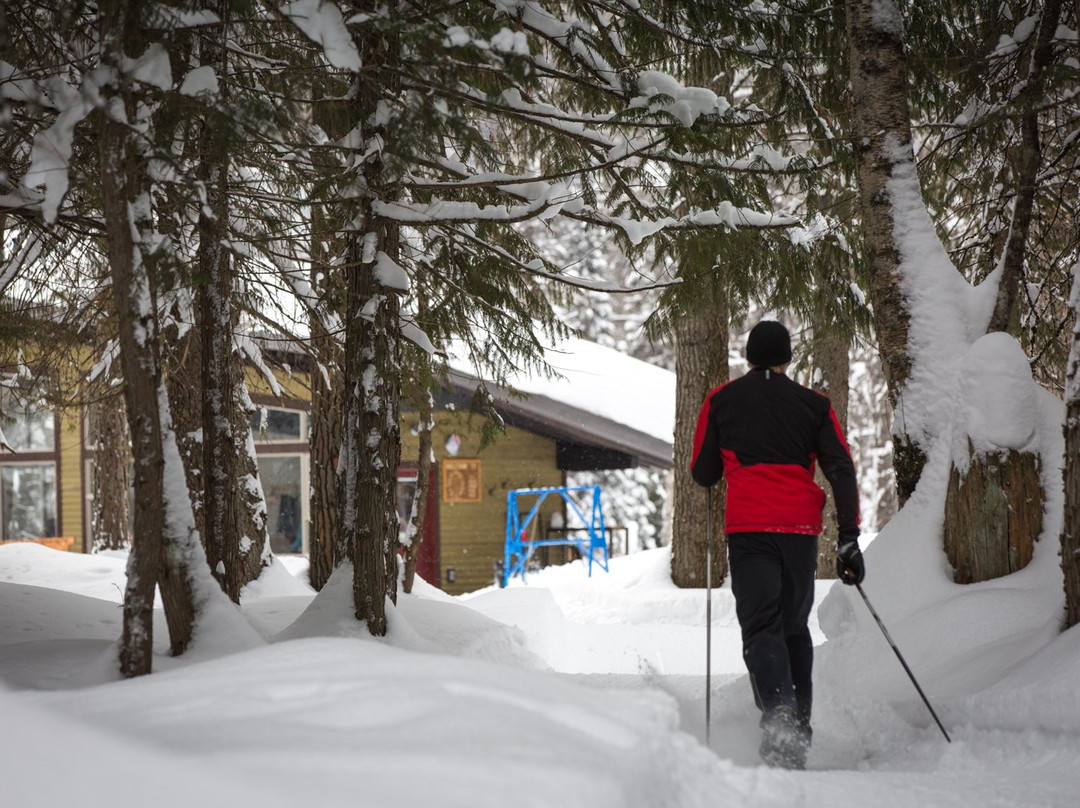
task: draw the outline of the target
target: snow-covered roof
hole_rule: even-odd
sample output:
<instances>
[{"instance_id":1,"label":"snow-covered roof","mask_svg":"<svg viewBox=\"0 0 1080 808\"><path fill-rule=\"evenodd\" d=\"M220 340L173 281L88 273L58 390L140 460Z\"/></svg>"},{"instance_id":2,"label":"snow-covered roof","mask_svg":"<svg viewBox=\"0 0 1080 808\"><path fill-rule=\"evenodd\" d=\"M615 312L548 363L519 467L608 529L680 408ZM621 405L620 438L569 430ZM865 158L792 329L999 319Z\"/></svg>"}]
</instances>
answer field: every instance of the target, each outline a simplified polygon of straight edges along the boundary
<instances>
[{"instance_id":1,"label":"snow-covered roof","mask_svg":"<svg viewBox=\"0 0 1080 808\"><path fill-rule=\"evenodd\" d=\"M531 427L562 440L626 453L642 464L667 468L671 467L675 413L675 373L611 349L579 338L570 338L546 350L547 361L560 376L551 378L519 371L506 378L506 387L491 386L497 408L507 416L525 421ZM460 387L474 387L479 375L466 358L451 358L451 382ZM524 399L510 395L510 390L528 394Z\"/></svg>"}]
</instances>

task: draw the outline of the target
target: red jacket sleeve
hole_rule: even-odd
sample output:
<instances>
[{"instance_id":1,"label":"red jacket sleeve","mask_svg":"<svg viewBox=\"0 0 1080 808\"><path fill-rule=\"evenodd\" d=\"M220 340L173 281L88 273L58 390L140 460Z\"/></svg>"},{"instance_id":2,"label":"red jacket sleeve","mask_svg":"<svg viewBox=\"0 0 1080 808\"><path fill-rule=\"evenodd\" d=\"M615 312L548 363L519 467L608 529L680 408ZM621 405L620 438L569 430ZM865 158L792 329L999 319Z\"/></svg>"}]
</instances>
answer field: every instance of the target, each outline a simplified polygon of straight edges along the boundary
<instances>
[{"instance_id":1,"label":"red jacket sleeve","mask_svg":"<svg viewBox=\"0 0 1080 808\"><path fill-rule=\"evenodd\" d=\"M854 465L847 443L835 412L830 405L827 416L820 426L818 438L818 455L820 466L832 489L837 513L838 533L842 539L858 538L860 521L858 488Z\"/></svg>"},{"instance_id":2,"label":"red jacket sleeve","mask_svg":"<svg viewBox=\"0 0 1080 808\"><path fill-rule=\"evenodd\" d=\"M713 413L713 404L716 395L722 387L718 387L709 393L700 411L695 431L693 451L691 462L691 475L699 485L707 487L717 484L723 475L723 467L717 429Z\"/></svg>"}]
</instances>

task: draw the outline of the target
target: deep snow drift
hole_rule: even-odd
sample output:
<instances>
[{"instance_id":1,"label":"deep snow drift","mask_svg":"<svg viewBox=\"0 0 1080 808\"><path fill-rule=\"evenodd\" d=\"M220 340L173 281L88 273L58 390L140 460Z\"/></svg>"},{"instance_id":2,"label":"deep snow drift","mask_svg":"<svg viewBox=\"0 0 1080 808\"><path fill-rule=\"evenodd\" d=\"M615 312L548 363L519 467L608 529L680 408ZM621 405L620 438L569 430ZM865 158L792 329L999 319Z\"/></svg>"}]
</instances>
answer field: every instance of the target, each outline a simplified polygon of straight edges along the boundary
<instances>
[{"instance_id":1,"label":"deep snow drift","mask_svg":"<svg viewBox=\"0 0 1080 808\"><path fill-rule=\"evenodd\" d=\"M587 577L580 562L531 576L528 585L452 598L425 585L399 601L387 640L374 640L350 617L345 583L334 580L320 598L280 564L246 593L243 614L267 644L231 654L197 648L177 660L164 655L165 628L160 620L155 674L135 681L114 680L124 558L74 555L30 545L0 546L0 760L0 805L13 806L251 805L270 806L644 806L1075 806L1080 795L1080 633L1059 633L1060 583L1055 547L1041 545L1029 569L996 582L959 588L939 569L921 593L901 592L885 582L904 560L904 543L876 541L868 549L868 592L954 739L946 744L857 596L846 587L820 583L818 647L814 742L807 772L770 771L758 763L756 715L742 667L730 590L713 591L714 637L712 750L703 746L705 592L672 587L665 549L613 559L611 572ZM930 608L905 609L905 602L931 603Z\"/></svg>"}]
</instances>

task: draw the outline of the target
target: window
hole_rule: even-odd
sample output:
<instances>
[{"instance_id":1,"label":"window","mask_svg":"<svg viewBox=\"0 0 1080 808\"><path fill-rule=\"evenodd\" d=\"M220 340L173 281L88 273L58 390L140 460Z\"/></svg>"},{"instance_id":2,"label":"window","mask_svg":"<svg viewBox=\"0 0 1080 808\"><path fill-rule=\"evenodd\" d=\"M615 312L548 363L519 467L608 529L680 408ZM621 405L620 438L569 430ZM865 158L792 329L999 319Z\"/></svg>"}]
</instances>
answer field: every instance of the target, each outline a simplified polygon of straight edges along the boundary
<instances>
[{"instance_id":1,"label":"window","mask_svg":"<svg viewBox=\"0 0 1080 808\"><path fill-rule=\"evenodd\" d=\"M2 539L7 540L57 536L56 488L55 464L10 464L0 467L0 510L2 514Z\"/></svg>"},{"instance_id":2,"label":"window","mask_svg":"<svg viewBox=\"0 0 1080 808\"><path fill-rule=\"evenodd\" d=\"M250 423L256 448L259 473L267 507L267 528L273 553L300 553L306 551L307 520L309 516L308 487L308 455L306 449L308 416L305 411L260 405L251 415Z\"/></svg>"},{"instance_id":3,"label":"window","mask_svg":"<svg viewBox=\"0 0 1080 808\"><path fill-rule=\"evenodd\" d=\"M276 553L298 553L303 551L303 532L305 504L303 500L301 457L293 455L276 456L270 455L258 458L259 471L268 511L268 529L272 551Z\"/></svg>"},{"instance_id":4,"label":"window","mask_svg":"<svg viewBox=\"0 0 1080 808\"><path fill-rule=\"evenodd\" d=\"M291 443L300 442L307 439L304 427L305 414L301 411L267 407L260 407L250 414L250 426L256 443Z\"/></svg>"},{"instance_id":5,"label":"window","mask_svg":"<svg viewBox=\"0 0 1080 808\"><path fill-rule=\"evenodd\" d=\"M37 406L5 392L0 401L4 419L2 426L8 444L15 452L51 452L55 451L54 430L54 417L51 411Z\"/></svg>"},{"instance_id":6,"label":"window","mask_svg":"<svg viewBox=\"0 0 1080 808\"><path fill-rule=\"evenodd\" d=\"M0 527L0 540L14 540L56 536L58 531L57 508L57 475L55 457L55 415L31 396L17 396L5 388L0 396L0 410L3 414L2 426L5 439L15 454L0 455Z\"/></svg>"},{"instance_id":7,"label":"window","mask_svg":"<svg viewBox=\"0 0 1080 808\"><path fill-rule=\"evenodd\" d=\"M396 486L396 505L399 521L399 540L404 540L408 531L412 514L413 503L416 495L418 473L416 468L403 467L398 470Z\"/></svg>"}]
</instances>

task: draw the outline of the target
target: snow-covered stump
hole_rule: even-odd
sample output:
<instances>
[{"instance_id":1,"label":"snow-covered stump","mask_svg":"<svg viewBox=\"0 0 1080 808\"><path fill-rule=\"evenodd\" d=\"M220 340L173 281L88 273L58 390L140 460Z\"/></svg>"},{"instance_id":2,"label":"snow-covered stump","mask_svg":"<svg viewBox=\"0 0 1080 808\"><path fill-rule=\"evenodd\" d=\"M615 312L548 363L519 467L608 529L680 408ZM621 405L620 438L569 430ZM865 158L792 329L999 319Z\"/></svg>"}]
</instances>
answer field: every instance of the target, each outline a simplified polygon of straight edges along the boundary
<instances>
[{"instance_id":1,"label":"snow-covered stump","mask_svg":"<svg viewBox=\"0 0 1080 808\"><path fill-rule=\"evenodd\" d=\"M1032 559L1035 539L1041 534L1044 496L1040 482L1041 468L1040 458L1031 452L1009 451L973 456L965 475L955 465L951 468L945 507L944 540L946 553L954 571L954 580L958 583L972 583L1002 577L1025 567Z\"/></svg>"},{"instance_id":2,"label":"snow-covered stump","mask_svg":"<svg viewBox=\"0 0 1080 808\"><path fill-rule=\"evenodd\" d=\"M1038 386L1033 382L1026 355L1015 340L1002 332L984 335L968 350L960 370L951 465L945 505L944 543L957 583L970 583L1001 577L1025 567L1032 557L1034 542L1042 532L1044 492L1038 442Z\"/></svg>"}]
</instances>

